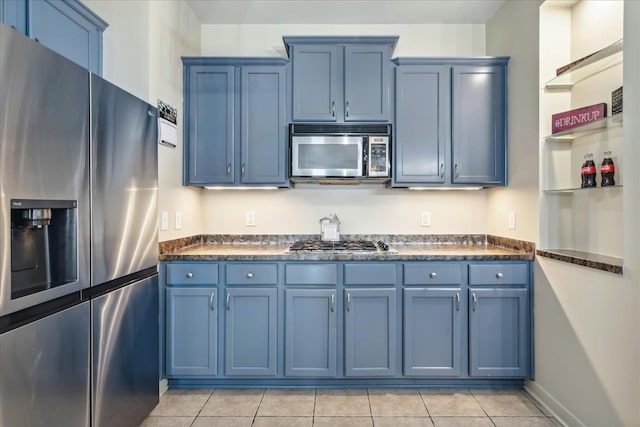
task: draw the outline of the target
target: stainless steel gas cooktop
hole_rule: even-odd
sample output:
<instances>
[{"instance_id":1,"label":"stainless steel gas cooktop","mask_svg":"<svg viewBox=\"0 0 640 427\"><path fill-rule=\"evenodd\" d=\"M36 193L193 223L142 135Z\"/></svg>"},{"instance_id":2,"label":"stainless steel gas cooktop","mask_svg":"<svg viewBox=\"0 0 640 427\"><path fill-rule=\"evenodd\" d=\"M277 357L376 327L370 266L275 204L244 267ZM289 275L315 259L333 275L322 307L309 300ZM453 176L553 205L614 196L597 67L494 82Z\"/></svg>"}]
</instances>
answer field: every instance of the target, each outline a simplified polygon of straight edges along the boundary
<instances>
[{"instance_id":1,"label":"stainless steel gas cooktop","mask_svg":"<svg viewBox=\"0 0 640 427\"><path fill-rule=\"evenodd\" d=\"M290 246L289 251L296 252L308 251L309 252L375 252L379 250L384 251L389 249L388 245L381 241L377 242L366 240L355 240L327 241L309 239L296 242Z\"/></svg>"}]
</instances>

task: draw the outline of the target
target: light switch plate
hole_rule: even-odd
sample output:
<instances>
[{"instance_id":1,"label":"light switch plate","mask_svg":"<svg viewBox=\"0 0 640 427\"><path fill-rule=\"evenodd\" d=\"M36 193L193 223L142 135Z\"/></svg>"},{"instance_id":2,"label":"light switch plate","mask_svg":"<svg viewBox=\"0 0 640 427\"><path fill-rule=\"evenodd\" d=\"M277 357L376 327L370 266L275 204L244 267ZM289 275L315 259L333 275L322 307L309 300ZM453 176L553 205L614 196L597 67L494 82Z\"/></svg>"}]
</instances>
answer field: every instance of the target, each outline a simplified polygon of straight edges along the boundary
<instances>
[{"instance_id":1,"label":"light switch plate","mask_svg":"<svg viewBox=\"0 0 640 427\"><path fill-rule=\"evenodd\" d=\"M508 228L511 229L516 229L516 212L514 211L509 211L508 214Z\"/></svg>"},{"instance_id":2,"label":"light switch plate","mask_svg":"<svg viewBox=\"0 0 640 427\"><path fill-rule=\"evenodd\" d=\"M430 227L431 225L431 213L428 211L424 211L422 212L421 213L421 221L420 225L423 227Z\"/></svg>"},{"instance_id":3,"label":"light switch plate","mask_svg":"<svg viewBox=\"0 0 640 427\"><path fill-rule=\"evenodd\" d=\"M178 230L182 228L182 215L181 211L176 211L175 214L175 229Z\"/></svg>"},{"instance_id":4,"label":"light switch plate","mask_svg":"<svg viewBox=\"0 0 640 427\"><path fill-rule=\"evenodd\" d=\"M160 230L164 231L168 230L169 226L169 215L168 211L162 211L161 214L161 219Z\"/></svg>"}]
</instances>

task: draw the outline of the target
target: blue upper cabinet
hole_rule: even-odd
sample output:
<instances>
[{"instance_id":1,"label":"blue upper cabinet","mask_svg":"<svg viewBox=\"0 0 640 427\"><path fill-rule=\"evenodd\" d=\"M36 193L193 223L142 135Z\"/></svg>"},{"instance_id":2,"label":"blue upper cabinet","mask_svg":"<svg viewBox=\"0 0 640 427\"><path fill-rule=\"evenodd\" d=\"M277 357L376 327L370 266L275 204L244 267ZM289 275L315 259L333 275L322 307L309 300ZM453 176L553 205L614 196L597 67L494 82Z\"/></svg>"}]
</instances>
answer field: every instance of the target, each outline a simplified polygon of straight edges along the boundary
<instances>
[{"instance_id":1,"label":"blue upper cabinet","mask_svg":"<svg viewBox=\"0 0 640 427\"><path fill-rule=\"evenodd\" d=\"M184 132L184 184L196 186L237 186L241 185L258 186L288 186L287 175L287 163L286 80L286 60L271 58L183 58L184 70L185 127Z\"/></svg>"},{"instance_id":2,"label":"blue upper cabinet","mask_svg":"<svg viewBox=\"0 0 640 427\"><path fill-rule=\"evenodd\" d=\"M396 106L395 136L396 140L394 157L395 165L394 181L398 183L445 183L448 167L448 149L450 145L450 70L448 66L425 65L408 65L396 68Z\"/></svg>"},{"instance_id":3,"label":"blue upper cabinet","mask_svg":"<svg viewBox=\"0 0 640 427\"><path fill-rule=\"evenodd\" d=\"M292 55L294 59L293 66L293 119L297 121L337 121L336 110L336 102L339 92L339 58L340 48L332 45L302 45L293 47Z\"/></svg>"},{"instance_id":4,"label":"blue upper cabinet","mask_svg":"<svg viewBox=\"0 0 640 427\"><path fill-rule=\"evenodd\" d=\"M192 185L216 183L225 184L234 182L234 123L235 109L234 80L235 68L231 66L194 66L188 68L188 76L185 70L185 91L189 94L185 98L185 141L189 144L185 148L185 159L188 183Z\"/></svg>"},{"instance_id":5,"label":"blue upper cabinet","mask_svg":"<svg viewBox=\"0 0 640 427\"><path fill-rule=\"evenodd\" d=\"M77 0L0 0L0 21L10 26L94 73L102 75L102 34L108 24Z\"/></svg>"},{"instance_id":6,"label":"blue upper cabinet","mask_svg":"<svg viewBox=\"0 0 640 427\"><path fill-rule=\"evenodd\" d=\"M495 186L507 185L507 123L506 119L507 103L506 77L508 57L491 58L398 58L395 79L395 107L394 156L395 170L392 185L397 187L412 186Z\"/></svg>"},{"instance_id":7,"label":"blue upper cabinet","mask_svg":"<svg viewBox=\"0 0 640 427\"><path fill-rule=\"evenodd\" d=\"M399 37L283 37L292 61L292 121L309 122L370 122L390 120L391 54Z\"/></svg>"},{"instance_id":8,"label":"blue upper cabinet","mask_svg":"<svg viewBox=\"0 0 640 427\"><path fill-rule=\"evenodd\" d=\"M27 13L26 0L0 0L0 22L1 22L11 27L24 34L27 34Z\"/></svg>"},{"instance_id":9,"label":"blue upper cabinet","mask_svg":"<svg viewBox=\"0 0 640 427\"><path fill-rule=\"evenodd\" d=\"M453 182L463 184L485 184L498 185L506 183L506 65L461 65L453 67L452 153L454 169Z\"/></svg>"}]
</instances>

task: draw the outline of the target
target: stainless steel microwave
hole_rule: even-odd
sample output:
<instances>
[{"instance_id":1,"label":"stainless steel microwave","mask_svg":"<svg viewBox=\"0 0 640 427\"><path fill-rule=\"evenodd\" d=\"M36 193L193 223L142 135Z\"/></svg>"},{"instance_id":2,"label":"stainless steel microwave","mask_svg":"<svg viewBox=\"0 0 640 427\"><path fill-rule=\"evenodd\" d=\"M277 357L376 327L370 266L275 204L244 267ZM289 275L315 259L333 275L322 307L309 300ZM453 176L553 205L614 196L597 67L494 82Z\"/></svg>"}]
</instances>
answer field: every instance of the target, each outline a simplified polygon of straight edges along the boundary
<instances>
[{"instance_id":1,"label":"stainless steel microwave","mask_svg":"<svg viewBox=\"0 0 640 427\"><path fill-rule=\"evenodd\" d=\"M290 131L291 177L332 178L390 177L390 155L391 125L337 125L290 124Z\"/></svg>"}]
</instances>

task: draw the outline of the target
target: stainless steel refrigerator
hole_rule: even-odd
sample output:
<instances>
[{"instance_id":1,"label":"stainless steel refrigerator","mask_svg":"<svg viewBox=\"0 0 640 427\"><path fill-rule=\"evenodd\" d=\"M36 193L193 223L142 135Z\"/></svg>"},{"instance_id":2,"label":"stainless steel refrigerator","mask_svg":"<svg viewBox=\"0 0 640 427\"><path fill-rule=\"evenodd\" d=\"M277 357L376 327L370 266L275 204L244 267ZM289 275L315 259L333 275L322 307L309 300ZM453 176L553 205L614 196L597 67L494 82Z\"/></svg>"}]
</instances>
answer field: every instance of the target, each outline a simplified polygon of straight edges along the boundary
<instances>
[{"instance_id":1,"label":"stainless steel refrigerator","mask_svg":"<svg viewBox=\"0 0 640 427\"><path fill-rule=\"evenodd\" d=\"M0 23L0 426L137 426L158 402L159 363L158 335L159 327L157 266L158 258L156 219L157 187L156 109Z\"/></svg>"},{"instance_id":2,"label":"stainless steel refrigerator","mask_svg":"<svg viewBox=\"0 0 640 427\"><path fill-rule=\"evenodd\" d=\"M157 203L157 124L155 108L103 79L91 74L91 238L92 388L92 425L101 427L110 426L137 426L159 401L159 348Z\"/></svg>"}]
</instances>

